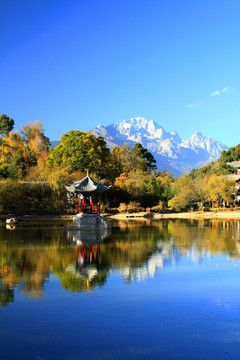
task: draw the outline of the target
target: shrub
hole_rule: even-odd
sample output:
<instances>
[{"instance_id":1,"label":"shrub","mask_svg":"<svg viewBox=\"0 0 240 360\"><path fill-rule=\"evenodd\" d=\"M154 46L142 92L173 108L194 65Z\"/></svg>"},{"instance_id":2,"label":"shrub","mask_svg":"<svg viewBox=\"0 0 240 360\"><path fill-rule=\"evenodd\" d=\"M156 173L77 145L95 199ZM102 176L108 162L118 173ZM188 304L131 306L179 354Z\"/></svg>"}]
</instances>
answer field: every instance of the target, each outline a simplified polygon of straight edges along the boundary
<instances>
[{"instance_id":1,"label":"shrub","mask_svg":"<svg viewBox=\"0 0 240 360\"><path fill-rule=\"evenodd\" d=\"M0 165L0 178L1 178L5 179L9 177L10 167L8 164L4 164Z\"/></svg>"},{"instance_id":2,"label":"shrub","mask_svg":"<svg viewBox=\"0 0 240 360\"><path fill-rule=\"evenodd\" d=\"M120 203L119 208L118 209L120 213L123 213L127 212L127 207L126 203Z\"/></svg>"},{"instance_id":3,"label":"shrub","mask_svg":"<svg viewBox=\"0 0 240 360\"><path fill-rule=\"evenodd\" d=\"M182 196L178 195L175 196L170 200L168 204L169 204L169 205L172 209L173 210L177 212L184 211L182 210L186 209L187 205L187 201Z\"/></svg>"},{"instance_id":4,"label":"shrub","mask_svg":"<svg viewBox=\"0 0 240 360\"><path fill-rule=\"evenodd\" d=\"M160 200L158 204L158 205L155 206L151 208L151 211L154 212L161 213L165 213L167 209L167 207L164 201Z\"/></svg>"},{"instance_id":5,"label":"shrub","mask_svg":"<svg viewBox=\"0 0 240 360\"><path fill-rule=\"evenodd\" d=\"M133 201L129 202L129 203L127 207L127 211L130 213L137 212L144 210L140 207L140 203L138 202Z\"/></svg>"},{"instance_id":6,"label":"shrub","mask_svg":"<svg viewBox=\"0 0 240 360\"><path fill-rule=\"evenodd\" d=\"M19 182L8 179L0 182L0 213L5 214L46 214L60 213L64 212L66 206L65 201L65 193L61 192L60 196L56 198L54 191L47 182Z\"/></svg>"}]
</instances>

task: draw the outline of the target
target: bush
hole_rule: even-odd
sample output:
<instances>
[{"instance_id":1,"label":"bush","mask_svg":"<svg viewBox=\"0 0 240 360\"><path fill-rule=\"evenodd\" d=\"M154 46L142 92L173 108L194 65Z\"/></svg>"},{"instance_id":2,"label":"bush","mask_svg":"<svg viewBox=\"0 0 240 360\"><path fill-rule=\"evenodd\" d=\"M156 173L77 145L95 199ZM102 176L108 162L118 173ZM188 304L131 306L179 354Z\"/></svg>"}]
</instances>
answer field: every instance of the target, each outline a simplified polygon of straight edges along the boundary
<instances>
[{"instance_id":1,"label":"bush","mask_svg":"<svg viewBox=\"0 0 240 360\"><path fill-rule=\"evenodd\" d=\"M47 182L19 182L8 179L0 182L0 214L17 214L15 215L29 214L44 215L51 214L59 214L64 212L66 208L65 197L65 192L61 191L60 196L56 198L54 191Z\"/></svg>"},{"instance_id":2,"label":"bush","mask_svg":"<svg viewBox=\"0 0 240 360\"><path fill-rule=\"evenodd\" d=\"M1 166L0 164L0 178L5 179L9 177L10 167L10 166L6 164L2 164Z\"/></svg>"},{"instance_id":3,"label":"bush","mask_svg":"<svg viewBox=\"0 0 240 360\"><path fill-rule=\"evenodd\" d=\"M108 201L105 203L101 203L100 208L100 213L103 214L115 214L119 212L119 209L118 208L114 208L110 206L110 205Z\"/></svg>"},{"instance_id":4,"label":"bush","mask_svg":"<svg viewBox=\"0 0 240 360\"><path fill-rule=\"evenodd\" d=\"M152 213L153 212L160 213L165 213L167 209L167 207L165 203L165 202L160 200L158 204L158 205L155 206L151 208Z\"/></svg>"},{"instance_id":5,"label":"bush","mask_svg":"<svg viewBox=\"0 0 240 360\"><path fill-rule=\"evenodd\" d=\"M129 202L129 203L127 207L127 211L130 213L138 212L143 211L143 208L140 207L140 203L138 202L133 201Z\"/></svg>"},{"instance_id":6,"label":"bush","mask_svg":"<svg viewBox=\"0 0 240 360\"><path fill-rule=\"evenodd\" d=\"M176 195L170 200L168 204L172 209L173 211L180 212L186 209L187 205L187 201L182 196L178 195Z\"/></svg>"},{"instance_id":7,"label":"bush","mask_svg":"<svg viewBox=\"0 0 240 360\"><path fill-rule=\"evenodd\" d=\"M118 208L118 209L120 213L123 213L127 212L127 207L126 203L120 203L119 207Z\"/></svg>"}]
</instances>

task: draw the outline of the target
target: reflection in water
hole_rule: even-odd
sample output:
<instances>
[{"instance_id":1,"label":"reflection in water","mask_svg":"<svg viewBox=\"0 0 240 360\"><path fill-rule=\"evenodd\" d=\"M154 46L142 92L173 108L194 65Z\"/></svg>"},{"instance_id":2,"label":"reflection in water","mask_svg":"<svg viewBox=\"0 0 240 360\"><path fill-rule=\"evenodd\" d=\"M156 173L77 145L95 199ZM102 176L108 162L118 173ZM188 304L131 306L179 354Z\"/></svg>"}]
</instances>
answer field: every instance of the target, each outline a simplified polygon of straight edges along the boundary
<instances>
[{"instance_id":1,"label":"reflection in water","mask_svg":"<svg viewBox=\"0 0 240 360\"><path fill-rule=\"evenodd\" d=\"M101 242L111 235L111 230L109 229L81 229L83 230L76 229L72 229L67 231L67 236L69 240L77 243L78 244L96 244Z\"/></svg>"},{"instance_id":2,"label":"reflection in water","mask_svg":"<svg viewBox=\"0 0 240 360\"><path fill-rule=\"evenodd\" d=\"M67 230L67 236L70 242L76 244L75 251L74 263L69 263L64 271L59 276L61 280L63 288L75 292L77 292L93 290L96 285L103 285L107 277L107 265L101 263L100 258L101 258L100 249L100 243L105 239L111 235L111 229L104 229L74 230Z\"/></svg>"},{"instance_id":3,"label":"reflection in water","mask_svg":"<svg viewBox=\"0 0 240 360\"><path fill-rule=\"evenodd\" d=\"M113 230L111 235L106 232L84 233L80 231L68 231L64 230L63 224L31 224L19 225L15 231L7 231L3 226L0 230L0 303L2 307L14 300L14 291L18 288L29 297L40 298L43 294L45 284L52 275L60 279L62 288L74 292L93 291L96 286L103 286L108 276L113 272L121 275L125 282L140 281L149 277L154 278L157 273L170 266L176 266L182 257L186 257L196 264L201 264L204 259L208 259L218 254L227 254L230 259L240 259L240 224L239 220L224 221L216 220L184 221L180 220L158 221L145 220L141 222L113 222Z\"/></svg>"},{"instance_id":4,"label":"reflection in water","mask_svg":"<svg viewBox=\"0 0 240 360\"><path fill-rule=\"evenodd\" d=\"M17 226L14 224L6 224L6 229L9 230L16 230Z\"/></svg>"},{"instance_id":5,"label":"reflection in water","mask_svg":"<svg viewBox=\"0 0 240 360\"><path fill-rule=\"evenodd\" d=\"M0 305L1 307L5 306L9 303L14 301L14 293L13 289L8 286L5 282L1 280L0 283Z\"/></svg>"},{"instance_id":6,"label":"reflection in water","mask_svg":"<svg viewBox=\"0 0 240 360\"><path fill-rule=\"evenodd\" d=\"M71 291L76 291L89 290L93 289L96 284L103 285L107 277L107 269L106 265L102 265L99 260L101 256L100 253L100 244L94 244L90 245L88 244L78 244L78 254L74 260L74 264L69 264L65 270L65 276L62 276L62 283L63 287Z\"/></svg>"},{"instance_id":7,"label":"reflection in water","mask_svg":"<svg viewBox=\"0 0 240 360\"><path fill-rule=\"evenodd\" d=\"M165 266L170 265L175 265L180 257L180 254L178 250L171 241L169 243L165 243L162 241L160 241L153 250L153 253L139 266L137 266L131 263L127 266L117 269L117 272L121 273L124 279L129 282L132 281L141 281L149 277L154 278L157 272L162 270Z\"/></svg>"}]
</instances>

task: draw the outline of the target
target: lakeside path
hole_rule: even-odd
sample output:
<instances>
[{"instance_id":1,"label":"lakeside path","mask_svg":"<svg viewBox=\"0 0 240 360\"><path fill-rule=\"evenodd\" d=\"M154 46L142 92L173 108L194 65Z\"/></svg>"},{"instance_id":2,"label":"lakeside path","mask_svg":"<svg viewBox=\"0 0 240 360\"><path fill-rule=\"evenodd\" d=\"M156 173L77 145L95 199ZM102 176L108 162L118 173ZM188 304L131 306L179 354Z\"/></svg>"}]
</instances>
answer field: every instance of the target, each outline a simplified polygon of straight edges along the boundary
<instances>
[{"instance_id":1,"label":"lakeside path","mask_svg":"<svg viewBox=\"0 0 240 360\"><path fill-rule=\"evenodd\" d=\"M155 213L143 213L121 214L117 214L108 216L108 218L113 219L125 220L132 219L136 220L138 219L147 218L156 220L163 219L208 219L219 218L236 219L240 219L240 210L236 210L238 211L232 211L200 212L196 212L174 213L163 214Z\"/></svg>"}]
</instances>

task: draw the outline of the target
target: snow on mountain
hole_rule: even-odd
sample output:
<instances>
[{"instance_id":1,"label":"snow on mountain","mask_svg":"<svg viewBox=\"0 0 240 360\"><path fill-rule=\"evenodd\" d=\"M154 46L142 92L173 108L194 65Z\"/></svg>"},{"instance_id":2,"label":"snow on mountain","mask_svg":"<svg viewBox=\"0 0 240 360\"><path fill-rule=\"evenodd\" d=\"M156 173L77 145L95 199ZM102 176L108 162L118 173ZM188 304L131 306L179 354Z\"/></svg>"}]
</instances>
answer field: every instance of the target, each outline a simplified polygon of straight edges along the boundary
<instances>
[{"instance_id":1,"label":"snow on mountain","mask_svg":"<svg viewBox=\"0 0 240 360\"><path fill-rule=\"evenodd\" d=\"M210 137L204 137L199 131L195 132L192 136L187 139L183 139L175 132L166 132L164 128L152 120L149 121L141 116L127 120L123 120L120 124L112 124L106 127L99 125L92 130L91 132L97 136L103 136L107 144L111 148L117 144L121 144L128 142L132 146L134 143L139 142L151 152L157 161L158 170L170 170L174 175L178 175L183 172L187 173L193 168L197 168L217 159L220 155L222 150L227 150L228 148L223 144Z\"/></svg>"},{"instance_id":2,"label":"snow on mountain","mask_svg":"<svg viewBox=\"0 0 240 360\"><path fill-rule=\"evenodd\" d=\"M227 147L221 143L210 137L202 137L204 136L200 133L202 132L197 131L188 139L182 141L182 146L188 148L192 148L196 150L197 152L197 148L200 148L205 150L215 159L219 157L223 149L227 150Z\"/></svg>"}]
</instances>

